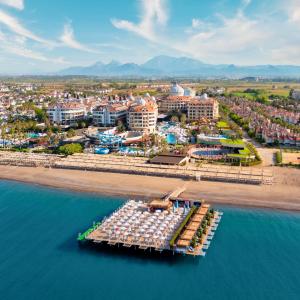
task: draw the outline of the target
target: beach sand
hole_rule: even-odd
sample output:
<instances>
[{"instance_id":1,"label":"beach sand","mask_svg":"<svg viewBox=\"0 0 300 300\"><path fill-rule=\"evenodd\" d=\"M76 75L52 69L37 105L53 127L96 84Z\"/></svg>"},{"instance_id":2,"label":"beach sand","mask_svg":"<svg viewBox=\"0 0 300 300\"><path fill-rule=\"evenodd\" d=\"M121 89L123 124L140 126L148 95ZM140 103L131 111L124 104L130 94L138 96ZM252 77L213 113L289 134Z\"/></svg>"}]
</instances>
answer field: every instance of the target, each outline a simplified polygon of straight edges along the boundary
<instances>
[{"instance_id":1,"label":"beach sand","mask_svg":"<svg viewBox=\"0 0 300 300\"><path fill-rule=\"evenodd\" d=\"M275 182L273 185L264 185L260 186L252 185L202 181L204 182L189 181L181 179L146 176L96 172L72 170L37 168L6 166L0 166L0 179L12 180L78 191L121 196L136 198L141 197L145 198L160 197L173 190L184 185L186 186L186 190L181 197L196 199L204 199L210 203L242 206L261 207L277 209L296 210L300 211L300 170L283 168L273 167Z\"/></svg>"}]
</instances>

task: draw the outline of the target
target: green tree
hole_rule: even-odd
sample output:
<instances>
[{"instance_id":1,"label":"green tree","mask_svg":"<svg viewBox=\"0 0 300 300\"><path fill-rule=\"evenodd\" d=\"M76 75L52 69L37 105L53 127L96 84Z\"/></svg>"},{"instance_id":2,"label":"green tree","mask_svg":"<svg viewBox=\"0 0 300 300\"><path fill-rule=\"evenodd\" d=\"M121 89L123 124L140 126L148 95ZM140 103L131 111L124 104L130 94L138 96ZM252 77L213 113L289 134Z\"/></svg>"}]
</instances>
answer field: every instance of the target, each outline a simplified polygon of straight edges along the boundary
<instances>
[{"instance_id":1,"label":"green tree","mask_svg":"<svg viewBox=\"0 0 300 300\"><path fill-rule=\"evenodd\" d=\"M211 133L211 131L209 127L207 126L203 126L201 129L202 132L207 135Z\"/></svg>"},{"instance_id":2,"label":"green tree","mask_svg":"<svg viewBox=\"0 0 300 300\"><path fill-rule=\"evenodd\" d=\"M180 120L181 124L184 124L182 125L186 124L187 119L186 114L183 113L180 117Z\"/></svg>"},{"instance_id":3,"label":"green tree","mask_svg":"<svg viewBox=\"0 0 300 300\"><path fill-rule=\"evenodd\" d=\"M118 120L117 123L117 129L119 133L120 131L120 133L125 131L126 129L125 125L123 124L122 120Z\"/></svg>"},{"instance_id":4,"label":"green tree","mask_svg":"<svg viewBox=\"0 0 300 300\"><path fill-rule=\"evenodd\" d=\"M47 118L47 115L45 110L39 108L35 108L35 114L38 121L39 122L45 122Z\"/></svg>"},{"instance_id":5,"label":"green tree","mask_svg":"<svg viewBox=\"0 0 300 300\"><path fill-rule=\"evenodd\" d=\"M75 130L72 128L70 129L69 129L67 133L67 137L70 138L74 137L76 134Z\"/></svg>"},{"instance_id":6,"label":"green tree","mask_svg":"<svg viewBox=\"0 0 300 300\"><path fill-rule=\"evenodd\" d=\"M58 153L60 154L67 155L71 155L77 153L81 153L83 152L83 148L80 144L76 143L71 143L73 144L67 144L59 147L58 149Z\"/></svg>"},{"instance_id":7,"label":"green tree","mask_svg":"<svg viewBox=\"0 0 300 300\"><path fill-rule=\"evenodd\" d=\"M174 115L171 117L171 121L174 122L178 122L179 120L178 116Z\"/></svg>"},{"instance_id":8,"label":"green tree","mask_svg":"<svg viewBox=\"0 0 300 300\"><path fill-rule=\"evenodd\" d=\"M81 128L85 128L87 124L85 123L87 122L81 121L79 124L80 129Z\"/></svg>"}]
</instances>

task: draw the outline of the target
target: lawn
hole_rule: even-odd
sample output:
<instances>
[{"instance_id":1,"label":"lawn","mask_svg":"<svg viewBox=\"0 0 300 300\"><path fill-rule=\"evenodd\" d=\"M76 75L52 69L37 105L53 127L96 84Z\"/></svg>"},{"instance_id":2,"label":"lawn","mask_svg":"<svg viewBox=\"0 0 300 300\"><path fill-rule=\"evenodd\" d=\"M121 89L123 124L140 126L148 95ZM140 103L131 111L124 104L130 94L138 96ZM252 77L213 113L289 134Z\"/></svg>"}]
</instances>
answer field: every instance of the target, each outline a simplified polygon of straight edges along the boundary
<instances>
[{"instance_id":1,"label":"lawn","mask_svg":"<svg viewBox=\"0 0 300 300\"><path fill-rule=\"evenodd\" d=\"M287 97L289 95L290 89L279 88L275 89L265 87L267 88L263 89L255 89L254 88L255 92L247 92L244 90L239 90L241 89L235 90L233 89L229 92L231 93L235 96L239 97L243 97L248 99L251 100L256 100L257 97L263 97L268 98L272 95L283 96Z\"/></svg>"},{"instance_id":2,"label":"lawn","mask_svg":"<svg viewBox=\"0 0 300 300\"><path fill-rule=\"evenodd\" d=\"M239 152L242 156L243 155L247 156L251 154L251 151L247 148L242 149L244 150L239 150Z\"/></svg>"},{"instance_id":3,"label":"lawn","mask_svg":"<svg viewBox=\"0 0 300 300\"><path fill-rule=\"evenodd\" d=\"M228 129L229 127L228 123L224 121L220 121L216 123L218 124L216 125L218 129Z\"/></svg>"},{"instance_id":4,"label":"lawn","mask_svg":"<svg viewBox=\"0 0 300 300\"><path fill-rule=\"evenodd\" d=\"M246 145L245 144L243 140L239 139L234 140L230 139L221 139L220 141L222 145L222 146L226 147L239 148L245 148Z\"/></svg>"}]
</instances>

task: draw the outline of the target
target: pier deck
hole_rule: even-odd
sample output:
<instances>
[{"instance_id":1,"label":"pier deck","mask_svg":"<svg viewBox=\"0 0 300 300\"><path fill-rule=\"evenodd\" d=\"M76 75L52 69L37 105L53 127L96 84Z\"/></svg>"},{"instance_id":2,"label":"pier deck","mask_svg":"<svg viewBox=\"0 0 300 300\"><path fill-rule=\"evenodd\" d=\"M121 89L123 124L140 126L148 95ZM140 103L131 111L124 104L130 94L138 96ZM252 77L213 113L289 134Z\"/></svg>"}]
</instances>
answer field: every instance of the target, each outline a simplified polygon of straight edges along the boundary
<instances>
[{"instance_id":1,"label":"pier deck","mask_svg":"<svg viewBox=\"0 0 300 300\"><path fill-rule=\"evenodd\" d=\"M148 202L130 200L110 216L106 218L100 223L96 223L89 229L78 237L78 241L87 241L98 244L105 243L112 246L120 245L127 248L133 247L137 249L148 250L153 249L160 252L165 251L169 251L197 256L204 256L207 249L217 227L221 217L218 212L212 212L209 205L197 202L198 206L192 206L194 201L185 200L184 202L174 201L170 201L167 196L164 200L155 200ZM174 193L168 195L178 195L185 189L177 189Z\"/></svg>"}]
</instances>

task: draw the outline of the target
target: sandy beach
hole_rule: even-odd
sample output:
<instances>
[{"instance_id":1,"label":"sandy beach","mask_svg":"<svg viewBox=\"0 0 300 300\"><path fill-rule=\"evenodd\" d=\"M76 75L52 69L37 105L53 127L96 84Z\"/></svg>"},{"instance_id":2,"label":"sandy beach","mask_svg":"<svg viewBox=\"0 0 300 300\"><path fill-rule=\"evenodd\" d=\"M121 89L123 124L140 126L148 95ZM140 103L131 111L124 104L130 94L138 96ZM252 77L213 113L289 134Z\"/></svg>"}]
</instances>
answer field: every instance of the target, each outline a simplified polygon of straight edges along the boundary
<instances>
[{"instance_id":1,"label":"sandy beach","mask_svg":"<svg viewBox=\"0 0 300 300\"><path fill-rule=\"evenodd\" d=\"M202 181L204 182L189 181L180 179L120 174L71 170L5 166L0 166L0 179L12 180L77 191L121 196L137 198L140 197L160 197L178 187L185 185L187 189L182 196L197 199L204 199L210 203L242 206L261 207L276 209L296 210L300 211L300 170L295 169L273 168L275 179L274 185L252 185Z\"/></svg>"}]
</instances>

